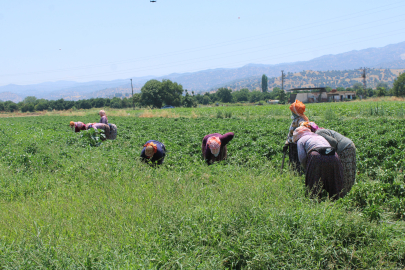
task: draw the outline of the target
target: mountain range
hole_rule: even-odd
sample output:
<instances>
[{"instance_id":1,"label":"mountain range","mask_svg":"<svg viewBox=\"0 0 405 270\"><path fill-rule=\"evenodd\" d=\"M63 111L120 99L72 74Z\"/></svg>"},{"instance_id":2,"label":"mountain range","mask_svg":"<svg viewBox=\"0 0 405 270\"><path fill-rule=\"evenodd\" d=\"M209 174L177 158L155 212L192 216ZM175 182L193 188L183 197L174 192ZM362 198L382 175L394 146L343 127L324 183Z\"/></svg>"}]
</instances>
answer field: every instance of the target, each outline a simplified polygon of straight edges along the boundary
<instances>
[{"instance_id":1,"label":"mountain range","mask_svg":"<svg viewBox=\"0 0 405 270\"><path fill-rule=\"evenodd\" d=\"M183 85L184 89L198 93L210 91L214 91L220 87L227 87L237 90L244 88L252 90L259 89L262 75L268 75L270 89L281 84L280 78L282 69L286 72L286 87L324 86L339 87L347 87L354 83L361 81L360 67L367 67L370 74L367 78L368 85L372 87L379 81L387 82L391 85L396 76L401 72L405 72L405 42L389 45L379 48L371 48L352 51L334 55L326 55L305 61L272 65L258 64L249 64L239 68L222 68L200 71L192 73L175 73L159 77L150 76L133 78L134 92L139 92L144 83L151 79L169 79ZM33 96L50 100L63 98L69 100L76 100L97 97L130 96L131 88L129 78L110 81L94 81L82 83L68 81L48 82L31 85L8 85L0 87L0 100L11 100L16 102L22 101L26 96ZM290 78L290 85L287 84Z\"/></svg>"}]
</instances>

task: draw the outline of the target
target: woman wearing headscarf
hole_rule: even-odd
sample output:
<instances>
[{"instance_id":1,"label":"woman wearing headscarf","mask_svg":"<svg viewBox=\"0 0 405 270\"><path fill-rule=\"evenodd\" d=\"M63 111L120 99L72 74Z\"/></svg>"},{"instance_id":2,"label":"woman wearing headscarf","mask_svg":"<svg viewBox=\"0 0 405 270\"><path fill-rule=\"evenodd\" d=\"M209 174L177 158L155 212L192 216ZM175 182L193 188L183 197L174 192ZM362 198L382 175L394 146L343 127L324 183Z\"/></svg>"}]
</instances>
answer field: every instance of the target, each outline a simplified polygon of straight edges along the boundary
<instances>
[{"instance_id":1,"label":"woman wearing headscarf","mask_svg":"<svg viewBox=\"0 0 405 270\"><path fill-rule=\"evenodd\" d=\"M70 121L70 126L73 130L74 129L75 132L80 132L81 130L85 130L87 129L86 125L82 122L76 122Z\"/></svg>"},{"instance_id":2,"label":"woman wearing headscarf","mask_svg":"<svg viewBox=\"0 0 405 270\"><path fill-rule=\"evenodd\" d=\"M203 157L209 165L216 161L220 161L226 159L227 157L227 149L226 145L232 140L234 136L234 132L229 132L223 135L216 133L207 135L203 138L202 145L202 151Z\"/></svg>"},{"instance_id":3,"label":"woman wearing headscarf","mask_svg":"<svg viewBox=\"0 0 405 270\"><path fill-rule=\"evenodd\" d=\"M356 148L352 140L333 130L320 128L314 123L313 124L309 123L312 131L326 139L330 144L336 151L342 163L343 169L344 186L343 195L346 195L351 189L355 182L356 170Z\"/></svg>"},{"instance_id":4,"label":"woman wearing headscarf","mask_svg":"<svg viewBox=\"0 0 405 270\"><path fill-rule=\"evenodd\" d=\"M344 196L342 192L343 188L343 168L337 153L334 150L325 138L312 132L309 128L302 126L293 131L293 142L297 144L299 161L306 171L305 176L305 183L311 193L319 195L321 187L327 191L330 198L336 199Z\"/></svg>"},{"instance_id":5,"label":"woman wearing headscarf","mask_svg":"<svg viewBox=\"0 0 405 270\"><path fill-rule=\"evenodd\" d=\"M104 110L100 110L99 112L100 118L101 116L99 123L108 124L108 119Z\"/></svg>"},{"instance_id":6,"label":"woman wearing headscarf","mask_svg":"<svg viewBox=\"0 0 405 270\"><path fill-rule=\"evenodd\" d=\"M146 142L142 151L141 154L142 161L149 163L153 165L161 165L163 162L165 157L166 149L163 143L160 142L155 140L150 140Z\"/></svg>"},{"instance_id":7,"label":"woman wearing headscarf","mask_svg":"<svg viewBox=\"0 0 405 270\"><path fill-rule=\"evenodd\" d=\"M304 114L305 110L305 106L301 101L297 100L289 106L290 109L292 113L291 120L292 118L292 122L290 126L288 134L287 139L283 148L283 152L286 152L288 147L289 149L289 158L290 162L294 168L296 170L300 172L301 172L301 168L299 162L297 149L297 145L293 142L293 133L295 129L299 127L302 122L307 122L309 121L308 117Z\"/></svg>"}]
</instances>

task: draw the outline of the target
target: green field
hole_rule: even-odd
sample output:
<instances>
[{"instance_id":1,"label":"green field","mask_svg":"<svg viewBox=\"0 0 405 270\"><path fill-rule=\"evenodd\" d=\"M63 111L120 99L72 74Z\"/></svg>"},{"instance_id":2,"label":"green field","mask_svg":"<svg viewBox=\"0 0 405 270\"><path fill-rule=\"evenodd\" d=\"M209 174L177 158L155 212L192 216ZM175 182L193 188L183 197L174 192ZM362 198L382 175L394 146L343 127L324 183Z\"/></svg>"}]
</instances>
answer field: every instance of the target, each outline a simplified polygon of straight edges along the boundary
<instances>
[{"instance_id":1,"label":"green field","mask_svg":"<svg viewBox=\"0 0 405 270\"><path fill-rule=\"evenodd\" d=\"M0 269L270 269L372 269L401 269L405 267L405 171L405 103L398 101L366 102L311 104L307 106L307 115L320 126L336 130L353 140L357 148L358 173L357 182L350 193L343 199L333 202L325 198L317 202L305 196L304 177L293 173L287 166L280 174L282 149L291 120L288 106L233 106L207 107L190 109L109 111L109 122L118 125L118 140L101 142L92 140L89 132L73 133L68 126L69 121L95 122L99 119L96 111L65 112L58 115L0 118ZM209 166L201 159L201 142L204 135L215 132L224 133L231 131L236 133L228 147L228 160ZM140 162L139 157L143 145L149 138L164 142L168 151L164 164L155 169Z\"/></svg>"}]
</instances>

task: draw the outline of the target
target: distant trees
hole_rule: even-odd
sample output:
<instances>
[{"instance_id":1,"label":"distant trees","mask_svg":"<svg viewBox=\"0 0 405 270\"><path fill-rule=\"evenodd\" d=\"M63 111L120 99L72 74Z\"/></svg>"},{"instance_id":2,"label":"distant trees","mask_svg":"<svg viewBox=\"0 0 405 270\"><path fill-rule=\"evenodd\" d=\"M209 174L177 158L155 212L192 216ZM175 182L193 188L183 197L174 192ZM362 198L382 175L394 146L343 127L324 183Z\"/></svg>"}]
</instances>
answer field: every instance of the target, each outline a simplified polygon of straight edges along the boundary
<instances>
[{"instance_id":1,"label":"distant trees","mask_svg":"<svg viewBox=\"0 0 405 270\"><path fill-rule=\"evenodd\" d=\"M250 91L246 88L240 89L242 90L232 92L233 100L237 102L245 102L249 100Z\"/></svg>"},{"instance_id":2,"label":"distant trees","mask_svg":"<svg viewBox=\"0 0 405 270\"><path fill-rule=\"evenodd\" d=\"M232 102L232 90L231 90L227 88L219 88L216 93L217 96L221 102L227 103Z\"/></svg>"},{"instance_id":3,"label":"distant trees","mask_svg":"<svg viewBox=\"0 0 405 270\"><path fill-rule=\"evenodd\" d=\"M163 104L169 105L180 106L182 103L182 96L183 90L182 86L169 80L163 80L162 82L153 79L145 83L141 90L141 103L144 105L151 106L154 108L161 108Z\"/></svg>"},{"instance_id":4,"label":"distant trees","mask_svg":"<svg viewBox=\"0 0 405 270\"><path fill-rule=\"evenodd\" d=\"M186 94L183 100L183 104L181 104L185 107L195 107L197 106L197 102L194 100L193 96L189 95L187 90L185 90Z\"/></svg>"},{"instance_id":5,"label":"distant trees","mask_svg":"<svg viewBox=\"0 0 405 270\"><path fill-rule=\"evenodd\" d=\"M183 89L182 85L175 82L173 82L169 80L163 80L161 84L161 96L164 104L166 105L181 106L182 102L182 99Z\"/></svg>"},{"instance_id":6,"label":"distant trees","mask_svg":"<svg viewBox=\"0 0 405 270\"><path fill-rule=\"evenodd\" d=\"M394 80L393 87L393 94L398 97L404 97L405 95L405 72L401 74Z\"/></svg>"},{"instance_id":7,"label":"distant trees","mask_svg":"<svg viewBox=\"0 0 405 270\"><path fill-rule=\"evenodd\" d=\"M262 76L262 81L261 86L263 94L264 93L268 91L268 78L264 73Z\"/></svg>"},{"instance_id":8,"label":"distant trees","mask_svg":"<svg viewBox=\"0 0 405 270\"><path fill-rule=\"evenodd\" d=\"M378 87L377 92L377 96L380 97L385 96L386 94L386 89L383 87Z\"/></svg>"}]
</instances>

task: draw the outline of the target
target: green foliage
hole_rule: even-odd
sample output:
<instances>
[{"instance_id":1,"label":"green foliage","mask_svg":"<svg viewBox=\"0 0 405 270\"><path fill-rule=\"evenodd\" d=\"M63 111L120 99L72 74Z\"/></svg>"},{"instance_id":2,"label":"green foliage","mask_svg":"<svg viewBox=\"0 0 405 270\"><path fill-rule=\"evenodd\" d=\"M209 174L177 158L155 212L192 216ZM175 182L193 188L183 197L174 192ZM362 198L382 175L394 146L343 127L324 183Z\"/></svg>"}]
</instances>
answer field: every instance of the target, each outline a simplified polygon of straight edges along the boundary
<instances>
[{"instance_id":1,"label":"green foliage","mask_svg":"<svg viewBox=\"0 0 405 270\"><path fill-rule=\"evenodd\" d=\"M232 90L231 90L227 88L219 88L216 93L216 94L221 102L227 103L232 102Z\"/></svg>"},{"instance_id":2,"label":"green foliage","mask_svg":"<svg viewBox=\"0 0 405 270\"><path fill-rule=\"evenodd\" d=\"M176 83L169 80L164 80L161 82L153 79L145 83L141 90L141 96L140 98L143 105L151 106L153 108L160 108L163 104L176 106L180 106L182 102L182 98L183 90L182 86Z\"/></svg>"},{"instance_id":3,"label":"green foliage","mask_svg":"<svg viewBox=\"0 0 405 270\"><path fill-rule=\"evenodd\" d=\"M383 87L378 87L377 90L377 95L378 97L382 97L386 95L386 89Z\"/></svg>"},{"instance_id":4,"label":"green foliage","mask_svg":"<svg viewBox=\"0 0 405 270\"><path fill-rule=\"evenodd\" d=\"M393 92L395 96L400 97L404 97L405 95L405 72L401 74L394 80L393 87Z\"/></svg>"},{"instance_id":5,"label":"green foliage","mask_svg":"<svg viewBox=\"0 0 405 270\"><path fill-rule=\"evenodd\" d=\"M335 130L353 140L357 149L357 182L345 198L336 202L326 201L316 202L305 196L304 177L290 172L287 165L280 175L282 153L281 148L291 121L288 106L259 106L184 108L173 108L177 118L108 117L110 121L117 125L120 132L116 140L104 142L97 147L90 147L100 142L98 131L74 133L66 125L72 117L54 116L0 118L0 200L2 207L0 214L0 268L37 269L102 269L106 268L131 269L166 269L170 268L231 269L329 269L400 269L405 267L403 233L405 206L404 172L405 120L397 116L403 109L403 102L358 102L352 103L307 104L307 110L319 126ZM201 157L201 141L204 135L215 132L223 133L234 131L236 136L228 145L228 159L207 167ZM169 151L162 167L152 168L140 162L139 157L143 144L152 137L164 143ZM370 108L384 107L385 116L371 115L366 111ZM327 109L333 110L336 119L325 120L317 117L324 115ZM82 122L94 122L95 115L82 116Z\"/></svg>"},{"instance_id":6,"label":"green foliage","mask_svg":"<svg viewBox=\"0 0 405 270\"><path fill-rule=\"evenodd\" d=\"M141 100L142 104L147 106L151 106L155 108L159 108L162 107L163 101L161 90L161 82L157 80L153 79L145 83L141 90Z\"/></svg>"},{"instance_id":7,"label":"green foliage","mask_svg":"<svg viewBox=\"0 0 405 270\"><path fill-rule=\"evenodd\" d=\"M197 102L195 101L191 95L189 95L187 90L186 89L186 94L183 100L183 104L181 104L185 107L189 107L188 108L192 107L196 107L197 106Z\"/></svg>"},{"instance_id":8,"label":"green foliage","mask_svg":"<svg viewBox=\"0 0 405 270\"><path fill-rule=\"evenodd\" d=\"M263 93L267 92L268 90L268 77L264 74L262 75L261 84L261 88Z\"/></svg>"},{"instance_id":9,"label":"green foliage","mask_svg":"<svg viewBox=\"0 0 405 270\"><path fill-rule=\"evenodd\" d=\"M203 97L202 104L207 105L211 103L211 100L209 96L208 95L204 95Z\"/></svg>"},{"instance_id":10,"label":"green foliage","mask_svg":"<svg viewBox=\"0 0 405 270\"><path fill-rule=\"evenodd\" d=\"M99 129L95 129L91 128L91 129L80 132L82 144L83 147L88 146L96 147L101 145L103 140L104 142L106 138L106 137L104 133L104 130Z\"/></svg>"}]
</instances>

